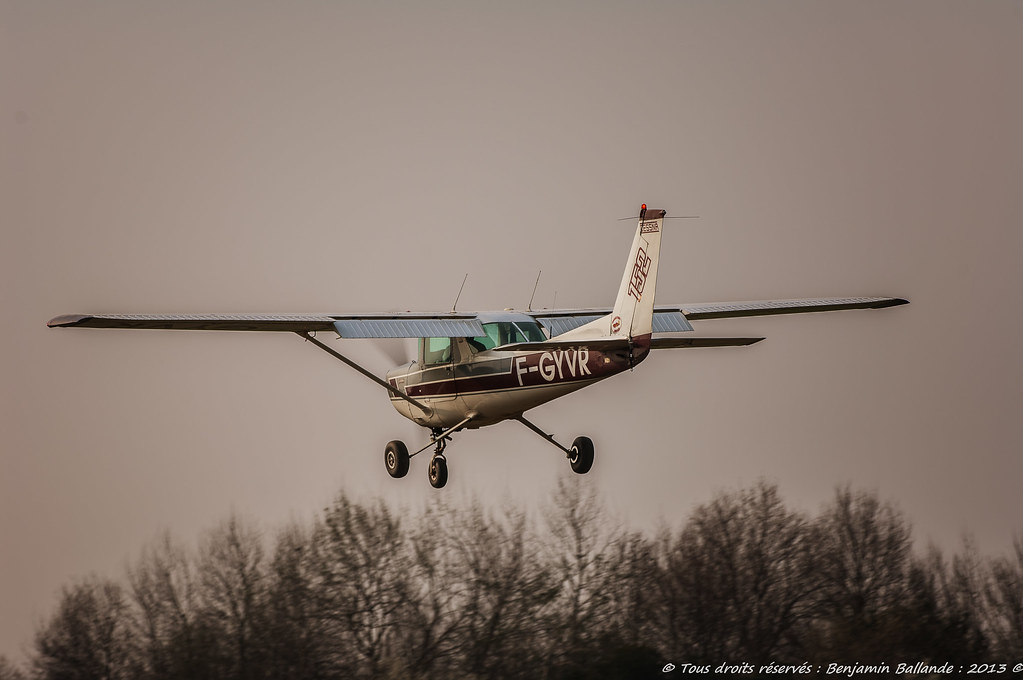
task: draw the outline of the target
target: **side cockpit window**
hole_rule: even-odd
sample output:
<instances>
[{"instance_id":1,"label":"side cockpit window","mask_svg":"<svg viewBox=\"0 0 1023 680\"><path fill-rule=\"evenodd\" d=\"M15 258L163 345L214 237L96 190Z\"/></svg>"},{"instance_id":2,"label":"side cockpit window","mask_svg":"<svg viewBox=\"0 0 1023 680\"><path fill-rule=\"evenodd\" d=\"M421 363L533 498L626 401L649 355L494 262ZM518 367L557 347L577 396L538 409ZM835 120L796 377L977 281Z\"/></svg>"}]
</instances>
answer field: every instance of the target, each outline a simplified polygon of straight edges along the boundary
<instances>
[{"instance_id":1,"label":"side cockpit window","mask_svg":"<svg viewBox=\"0 0 1023 680\"><path fill-rule=\"evenodd\" d=\"M520 322L515 325L524 335L527 341L532 342L542 342L547 340L547 338L543 332L539 324L535 323L524 323Z\"/></svg>"},{"instance_id":2,"label":"side cockpit window","mask_svg":"<svg viewBox=\"0 0 1023 680\"><path fill-rule=\"evenodd\" d=\"M440 338L432 337L419 340L422 345L423 355L423 361L426 366L442 364L451 362L452 356L452 347L450 338Z\"/></svg>"}]
</instances>

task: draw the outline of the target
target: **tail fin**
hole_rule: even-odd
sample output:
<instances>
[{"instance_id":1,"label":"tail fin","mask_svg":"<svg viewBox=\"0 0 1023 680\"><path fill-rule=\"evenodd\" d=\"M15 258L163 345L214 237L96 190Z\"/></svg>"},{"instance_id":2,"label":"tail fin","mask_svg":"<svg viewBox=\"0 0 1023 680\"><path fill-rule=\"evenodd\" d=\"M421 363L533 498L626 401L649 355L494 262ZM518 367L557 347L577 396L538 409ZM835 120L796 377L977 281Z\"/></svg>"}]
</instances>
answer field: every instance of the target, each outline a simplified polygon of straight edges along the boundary
<instances>
[{"instance_id":1,"label":"tail fin","mask_svg":"<svg viewBox=\"0 0 1023 680\"><path fill-rule=\"evenodd\" d=\"M644 204L641 210L637 229L612 314L610 331L612 336L634 337L651 334L656 281L661 233L665 210L648 210Z\"/></svg>"},{"instance_id":2,"label":"tail fin","mask_svg":"<svg viewBox=\"0 0 1023 680\"><path fill-rule=\"evenodd\" d=\"M606 337L632 338L642 336L649 336L652 332L653 311L662 224L666 210L649 210L644 203L640 213L638 225L612 313L559 336L563 339Z\"/></svg>"}]
</instances>

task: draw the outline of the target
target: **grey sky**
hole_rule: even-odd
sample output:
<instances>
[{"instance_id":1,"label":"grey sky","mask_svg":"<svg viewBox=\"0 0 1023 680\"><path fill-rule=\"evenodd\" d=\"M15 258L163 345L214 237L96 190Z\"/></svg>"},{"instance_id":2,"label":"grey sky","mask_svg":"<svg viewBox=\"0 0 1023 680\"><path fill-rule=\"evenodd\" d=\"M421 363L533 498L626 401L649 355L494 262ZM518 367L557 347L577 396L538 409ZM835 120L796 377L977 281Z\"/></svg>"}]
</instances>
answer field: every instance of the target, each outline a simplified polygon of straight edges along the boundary
<instances>
[{"instance_id":1,"label":"grey sky","mask_svg":"<svg viewBox=\"0 0 1023 680\"><path fill-rule=\"evenodd\" d=\"M1015 2L524 3L0 2L0 124L3 305L0 484L0 654L17 655L65 582L92 572L114 575L163 527L189 541L234 508L271 528L314 515L339 489L416 506L433 493L417 458L407 479L390 480L381 462L387 439L421 440L374 385L290 335L47 330L48 318L70 312L279 312L448 309L467 271L460 309L524 308L539 268L538 305L609 305L620 279L634 225L615 221L645 203L702 219L669 223L662 244L658 301L681 302L851 295L900 295L913 304L892 310L701 323L697 331L768 335L753 348L659 353L636 371L538 409L532 419L565 440L588 433L598 448L590 483L637 529L677 522L716 492L765 477L778 483L788 503L813 511L843 482L896 501L913 522L917 539L955 549L963 531L973 531L984 551L1001 552L1023 528L1019 263L1023 250L1023 80L1023 5ZM569 470L558 452L518 424L506 424L457 436L449 450L452 498L478 494L532 506ZM389 366L371 346L345 344L380 373Z\"/></svg>"}]
</instances>

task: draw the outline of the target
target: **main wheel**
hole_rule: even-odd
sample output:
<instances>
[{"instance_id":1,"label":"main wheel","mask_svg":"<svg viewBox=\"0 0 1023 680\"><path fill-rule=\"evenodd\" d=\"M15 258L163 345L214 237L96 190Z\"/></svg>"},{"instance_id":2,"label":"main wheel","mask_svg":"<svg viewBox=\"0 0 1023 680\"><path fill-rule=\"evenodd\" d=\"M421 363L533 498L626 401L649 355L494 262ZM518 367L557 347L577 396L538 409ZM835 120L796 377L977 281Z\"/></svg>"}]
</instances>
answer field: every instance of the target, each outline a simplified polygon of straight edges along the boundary
<instances>
[{"instance_id":1,"label":"main wheel","mask_svg":"<svg viewBox=\"0 0 1023 680\"><path fill-rule=\"evenodd\" d=\"M409 470L410 460L406 445L402 441L394 440L385 445L384 460L387 471L393 478L400 478L405 476Z\"/></svg>"},{"instance_id":2,"label":"main wheel","mask_svg":"<svg viewBox=\"0 0 1023 680\"><path fill-rule=\"evenodd\" d=\"M593 463L594 453L593 443L588 437L580 436L575 439L571 448L571 454L569 457L570 464L573 471L578 474L586 474L591 468Z\"/></svg>"},{"instance_id":3,"label":"main wheel","mask_svg":"<svg viewBox=\"0 0 1023 680\"><path fill-rule=\"evenodd\" d=\"M428 475L431 485L435 488L441 488L445 486L448 478L448 472L445 457L436 454L431 460L428 469Z\"/></svg>"}]
</instances>

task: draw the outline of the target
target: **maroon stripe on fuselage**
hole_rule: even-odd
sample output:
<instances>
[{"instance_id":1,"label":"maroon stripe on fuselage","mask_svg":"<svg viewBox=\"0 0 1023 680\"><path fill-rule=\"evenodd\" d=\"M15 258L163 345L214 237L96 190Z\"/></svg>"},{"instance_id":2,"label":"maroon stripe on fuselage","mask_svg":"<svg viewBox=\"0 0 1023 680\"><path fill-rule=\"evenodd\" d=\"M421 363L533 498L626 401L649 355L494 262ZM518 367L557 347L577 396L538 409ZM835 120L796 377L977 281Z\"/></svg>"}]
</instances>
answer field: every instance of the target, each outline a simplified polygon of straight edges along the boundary
<instances>
[{"instance_id":1,"label":"maroon stripe on fuselage","mask_svg":"<svg viewBox=\"0 0 1023 680\"><path fill-rule=\"evenodd\" d=\"M412 397L449 396L499 390L535 387L557 384L590 381L605 378L628 369L643 360L649 352L650 335L634 337L631 358L629 350L604 351L581 349L571 349L519 354L513 357L510 372L477 376L456 377L451 379L407 386L407 394Z\"/></svg>"}]
</instances>

